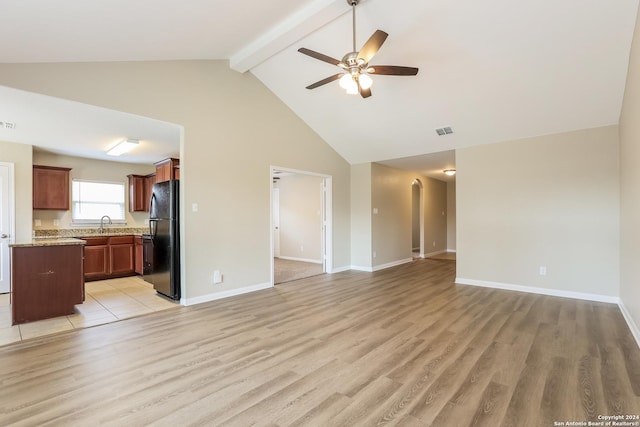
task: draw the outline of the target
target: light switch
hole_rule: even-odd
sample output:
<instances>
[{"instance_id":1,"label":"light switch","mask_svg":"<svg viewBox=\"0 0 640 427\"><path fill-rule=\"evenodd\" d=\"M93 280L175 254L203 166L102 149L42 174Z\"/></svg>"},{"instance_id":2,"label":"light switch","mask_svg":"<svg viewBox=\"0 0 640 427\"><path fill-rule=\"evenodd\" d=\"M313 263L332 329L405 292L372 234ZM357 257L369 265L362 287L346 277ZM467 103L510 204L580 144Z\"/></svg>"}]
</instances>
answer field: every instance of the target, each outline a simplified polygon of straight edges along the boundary
<instances>
[{"instance_id":1,"label":"light switch","mask_svg":"<svg viewBox=\"0 0 640 427\"><path fill-rule=\"evenodd\" d=\"M378 214L378 208L373 208L373 214Z\"/></svg>"}]
</instances>

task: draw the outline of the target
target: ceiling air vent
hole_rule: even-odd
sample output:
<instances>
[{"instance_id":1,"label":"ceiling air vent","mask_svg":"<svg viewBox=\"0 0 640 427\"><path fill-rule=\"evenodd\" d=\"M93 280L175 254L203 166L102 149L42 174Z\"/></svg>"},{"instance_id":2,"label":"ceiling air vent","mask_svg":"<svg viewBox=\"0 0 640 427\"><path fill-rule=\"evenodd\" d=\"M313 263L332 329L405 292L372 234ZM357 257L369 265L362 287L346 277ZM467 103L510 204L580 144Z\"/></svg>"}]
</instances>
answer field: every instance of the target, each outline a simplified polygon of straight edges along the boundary
<instances>
[{"instance_id":1,"label":"ceiling air vent","mask_svg":"<svg viewBox=\"0 0 640 427\"><path fill-rule=\"evenodd\" d=\"M10 122L6 122L0 121L0 128L9 129L14 129L15 127L15 123Z\"/></svg>"},{"instance_id":2,"label":"ceiling air vent","mask_svg":"<svg viewBox=\"0 0 640 427\"><path fill-rule=\"evenodd\" d=\"M453 134L453 131L451 127L449 125L448 127L438 128L437 127L436 132L439 136L443 136Z\"/></svg>"}]
</instances>

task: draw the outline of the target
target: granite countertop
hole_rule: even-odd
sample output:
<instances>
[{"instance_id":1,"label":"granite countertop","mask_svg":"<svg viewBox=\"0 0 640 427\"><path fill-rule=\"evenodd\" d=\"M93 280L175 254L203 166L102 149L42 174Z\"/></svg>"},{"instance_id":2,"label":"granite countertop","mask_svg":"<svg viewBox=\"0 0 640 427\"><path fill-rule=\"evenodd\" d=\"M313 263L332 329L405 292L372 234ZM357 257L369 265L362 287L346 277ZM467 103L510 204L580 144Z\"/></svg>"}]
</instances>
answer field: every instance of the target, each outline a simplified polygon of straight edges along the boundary
<instances>
[{"instance_id":1,"label":"granite countertop","mask_svg":"<svg viewBox=\"0 0 640 427\"><path fill-rule=\"evenodd\" d=\"M81 245L87 243L83 240L75 238L35 238L30 242L23 242L11 244L8 246L13 247L31 247L54 246Z\"/></svg>"},{"instance_id":2,"label":"granite countertop","mask_svg":"<svg viewBox=\"0 0 640 427\"><path fill-rule=\"evenodd\" d=\"M42 229L34 230L35 235L34 238L71 238L94 237L105 237L129 235L134 235L139 236L145 233L149 233L148 227L105 227L104 233L100 233L97 227L93 228L56 229Z\"/></svg>"}]
</instances>

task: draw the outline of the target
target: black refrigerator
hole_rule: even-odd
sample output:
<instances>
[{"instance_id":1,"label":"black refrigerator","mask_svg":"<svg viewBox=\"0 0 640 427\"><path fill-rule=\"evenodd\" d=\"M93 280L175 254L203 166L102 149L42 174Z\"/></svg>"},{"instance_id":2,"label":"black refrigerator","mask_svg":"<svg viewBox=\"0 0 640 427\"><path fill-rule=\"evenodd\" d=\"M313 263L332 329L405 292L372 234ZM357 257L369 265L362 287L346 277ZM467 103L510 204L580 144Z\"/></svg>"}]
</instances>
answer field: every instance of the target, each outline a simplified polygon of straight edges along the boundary
<instances>
[{"instance_id":1,"label":"black refrigerator","mask_svg":"<svg viewBox=\"0 0 640 427\"><path fill-rule=\"evenodd\" d=\"M174 300L180 300L180 259L179 236L179 180L170 180L154 184L150 202L150 212L149 225L153 251L153 262L150 269L150 281L158 293Z\"/></svg>"}]
</instances>

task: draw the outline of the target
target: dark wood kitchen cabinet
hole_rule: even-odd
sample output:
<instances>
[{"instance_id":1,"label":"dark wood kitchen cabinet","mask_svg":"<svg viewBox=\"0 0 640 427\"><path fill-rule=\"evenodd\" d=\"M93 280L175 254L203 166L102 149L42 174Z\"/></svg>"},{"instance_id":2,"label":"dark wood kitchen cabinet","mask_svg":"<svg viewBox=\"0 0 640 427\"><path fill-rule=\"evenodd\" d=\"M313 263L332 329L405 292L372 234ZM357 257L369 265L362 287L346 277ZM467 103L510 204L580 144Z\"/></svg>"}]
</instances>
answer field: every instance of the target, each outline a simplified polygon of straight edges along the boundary
<instances>
[{"instance_id":1,"label":"dark wood kitchen cabinet","mask_svg":"<svg viewBox=\"0 0 640 427\"><path fill-rule=\"evenodd\" d=\"M135 273L143 276L144 268L144 254L142 236L134 236L134 257Z\"/></svg>"},{"instance_id":2,"label":"dark wood kitchen cabinet","mask_svg":"<svg viewBox=\"0 0 640 427\"><path fill-rule=\"evenodd\" d=\"M69 178L69 174L70 168L53 167L49 166L33 165L33 209L54 210L69 210L70 206L69 201L69 193L70 189Z\"/></svg>"},{"instance_id":3,"label":"dark wood kitchen cabinet","mask_svg":"<svg viewBox=\"0 0 640 427\"><path fill-rule=\"evenodd\" d=\"M105 278L109 273L109 254L108 237L97 237L95 238L87 237L82 239L86 241L85 251L84 270L84 275L86 280L95 280Z\"/></svg>"},{"instance_id":4,"label":"dark wood kitchen cabinet","mask_svg":"<svg viewBox=\"0 0 640 427\"><path fill-rule=\"evenodd\" d=\"M145 177L145 195L146 199L145 206L145 210L148 211L150 210L150 202L151 196L153 192L153 185L155 184L156 180L156 173L152 173L154 174L150 174Z\"/></svg>"},{"instance_id":5,"label":"dark wood kitchen cabinet","mask_svg":"<svg viewBox=\"0 0 640 427\"><path fill-rule=\"evenodd\" d=\"M131 174L133 175L128 175L129 189L129 212L139 212L148 211L146 176Z\"/></svg>"},{"instance_id":6,"label":"dark wood kitchen cabinet","mask_svg":"<svg viewBox=\"0 0 640 427\"><path fill-rule=\"evenodd\" d=\"M180 174L179 171L179 166L180 162L179 159L169 158L156 163L155 162L156 170L156 182L163 182L168 180L179 179Z\"/></svg>"},{"instance_id":7,"label":"dark wood kitchen cabinet","mask_svg":"<svg viewBox=\"0 0 640 427\"><path fill-rule=\"evenodd\" d=\"M115 277L125 276L134 274L135 270L134 261L134 246L133 235L129 236L118 236L110 237L109 245L110 251L110 276Z\"/></svg>"},{"instance_id":8,"label":"dark wood kitchen cabinet","mask_svg":"<svg viewBox=\"0 0 640 427\"><path fill-rule=\"evenodd\" d=\"M121 277L131 276L135 274L134 238L131 234L126 236L96 237L83 237L82 239L86 241L84 266L85 272L84 276L86 281L100 280Z\"/></svg>"},{"instance_id":9,"label":"dark wood kitchen cabinet","mask_svg":"<svg viewBox=\"0 0 640 427\"><path fill-rule=\"evenodd\" d=\"M84 303L83 252L83 247L80 243L72 245L20 246L12 248L11 256L12 268L12 324L18 324L61 316L73 314L75 305Z\"/></svg>"}]
</instances>

